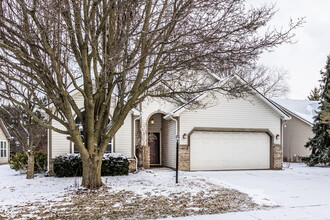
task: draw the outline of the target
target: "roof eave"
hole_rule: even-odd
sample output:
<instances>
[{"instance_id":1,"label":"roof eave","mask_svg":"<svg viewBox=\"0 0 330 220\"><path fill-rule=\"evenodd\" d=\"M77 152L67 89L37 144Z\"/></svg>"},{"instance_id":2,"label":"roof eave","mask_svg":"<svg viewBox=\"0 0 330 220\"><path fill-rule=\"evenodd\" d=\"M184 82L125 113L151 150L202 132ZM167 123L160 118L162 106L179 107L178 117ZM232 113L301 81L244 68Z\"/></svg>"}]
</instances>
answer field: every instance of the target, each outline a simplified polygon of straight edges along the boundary
<instances>
[{"instance_id":1,"label":"roof eave","mask_svg":"<svg viewBox=\"0 0 330 220\"><path fill-rule=\"evenodd\" d=\"M4 123L2 119L0 119L0 126L8 140L10 140L11 136Z\"/></svg>"},{"instance_id":2,"label":"roof eave","mask_svg":"<svg viewBox=\"0 0 330 220\"><path fill-rule=\"evenodd\" d=\"M308 121L296 114L284 107L279 104L276 104L279 106L290 114L294 116L296 118L300 120L310 126L314 126L312 125L314 124ZM291 116L290 118L292 118Z\"/></svg>"}]
</instances>

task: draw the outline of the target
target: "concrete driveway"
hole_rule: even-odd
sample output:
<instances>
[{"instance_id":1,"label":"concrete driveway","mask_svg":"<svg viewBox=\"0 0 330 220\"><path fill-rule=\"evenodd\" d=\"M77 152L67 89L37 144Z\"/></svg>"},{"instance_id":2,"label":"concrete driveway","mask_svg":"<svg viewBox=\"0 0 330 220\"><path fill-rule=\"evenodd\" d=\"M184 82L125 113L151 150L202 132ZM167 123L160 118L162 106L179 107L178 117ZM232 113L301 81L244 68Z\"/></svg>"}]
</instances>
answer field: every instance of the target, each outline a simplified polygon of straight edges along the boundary
<instances>
[{"instance_id":1,"label":"concrete driveway","mask_svg":"<svg viewBox=\"0 0 330 220\"><path fill-rule=\"evenodd\" d=\"M257 171L236 171L192 172L182 172L181 175L201 176L223 184L227 184L249 194L253 197L264 196L275 204L281 207L272 209L215 215L203 216L193 216L179 219L257 219L330 219L330 167L308 167L303 164L285 164L284 170L275 171L271 170Z\"/></svg>"}]
</instances>

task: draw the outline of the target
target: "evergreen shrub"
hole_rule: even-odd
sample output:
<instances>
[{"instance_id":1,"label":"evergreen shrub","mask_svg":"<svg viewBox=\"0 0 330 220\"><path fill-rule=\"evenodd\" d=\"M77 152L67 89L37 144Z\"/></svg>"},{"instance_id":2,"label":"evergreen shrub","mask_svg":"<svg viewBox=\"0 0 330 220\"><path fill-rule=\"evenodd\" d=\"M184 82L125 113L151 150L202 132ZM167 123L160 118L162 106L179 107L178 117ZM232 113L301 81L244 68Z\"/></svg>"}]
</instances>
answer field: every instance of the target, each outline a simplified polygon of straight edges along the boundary
<instances>
[{"instance_id":1,"label":"evergreen shrub","mask_svg":"<svg viewBox=\"0 0 330 220\"><path fill-rule=\"evenodd\" d=\"M80 155L81 154L64 154L66 155L61 155L55 158L53 165L53 171L57 177L64 177L81 176L82 174L82 161Z\"/></svg>"},{"instance_id":2,"label":"evergreen shrub","mask_svg":"<svg viewBox=\"0 0 330 220\"><path fill-rule=\"evenodd\" d=\"M28 156L24 153L16 153L10 161L10 165L11 169L13 169L17 171L23 171L27 169L28 161ZM34 171L38 173L39 172L43 172L46 170L47 166L47 154L43 152L37 151L34 154L34 162L35 160L34 167Z\"/></svg>"},{"instance_id":3,"label":"evergreen shrub","mask_svg":"<svg viewBox=\"0 0 330 220\"><path fill-rule=\"evenodd\" d=\"M61 155L55 158L53 166L53 170L56 176L63 177L82 176L82 169L83 171L82 160L79 154L64 154L66 155ZM129 161L126 156L118 153L109 153L104 155L102 160L101 175L104 176L111 176L128 175L129 167Z\"/></svg>"}]
</instances>

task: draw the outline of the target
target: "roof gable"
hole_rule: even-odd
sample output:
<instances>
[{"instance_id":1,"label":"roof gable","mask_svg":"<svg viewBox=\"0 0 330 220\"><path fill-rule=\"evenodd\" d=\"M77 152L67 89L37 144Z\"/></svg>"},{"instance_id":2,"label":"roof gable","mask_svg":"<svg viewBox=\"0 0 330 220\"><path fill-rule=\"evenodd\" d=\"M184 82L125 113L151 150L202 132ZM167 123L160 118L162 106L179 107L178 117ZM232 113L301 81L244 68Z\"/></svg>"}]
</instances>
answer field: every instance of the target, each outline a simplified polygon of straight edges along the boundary
<instances>
[{"instance_id":1,"label":"roof gable","mask_svg":"<svg viewBox=\"0 0 330 220\"><path fill-rule=\"evenodd\" d=\"M0 119L0 127L7 138L8 140L12 137L11 136L6 127L2 119Z\"/></svg>"},{"instance_id":2,"label":"roof gable","mask_svg":"<svg viewBox=\"0 0 330 220\"><path fill-rule=\"evenodd\" d=\"M270 100L268 99L255 89L253 87L249 86L252 90L252 94L260 100L267 106L271 109L279 116L283 119L285 120L289 120L292 118ZM203 99L211 92L209 91L205 91L194 98L192 99L188 102L182 105L175 109L163 118L167 118L171 116L179 116L183 111L187 110L186 106L196 101L198 101ZM234 75L233 76L225 78L224 80L220 81L214 85L214 87L221 86L232 80L238 80L238 81L243 84L247 84L246 83L240 76Z\"/></svg>"}]
</instances>

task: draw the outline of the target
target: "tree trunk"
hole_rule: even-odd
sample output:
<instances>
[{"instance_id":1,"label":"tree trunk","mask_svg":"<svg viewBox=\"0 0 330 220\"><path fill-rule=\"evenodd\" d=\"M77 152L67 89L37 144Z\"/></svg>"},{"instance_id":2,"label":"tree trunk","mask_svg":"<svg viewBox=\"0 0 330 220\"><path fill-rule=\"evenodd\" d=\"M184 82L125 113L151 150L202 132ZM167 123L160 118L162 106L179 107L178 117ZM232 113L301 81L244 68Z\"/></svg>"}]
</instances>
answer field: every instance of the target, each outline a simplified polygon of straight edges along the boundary
<instances>
[{"instance_id":1,"label":"tree trunk","mask_svg":"<svg viewBox=\"0 0 330 220\"><path fill-rule=\"evenodd\" d=\"M25 178L29 179L33 179L34 177L34 153L28 153L28 158L27 173L27 177Z\"/></svg>"},{"instance_id":2,"label":"tree trunk","mask_svg":"<svg viewBox=\"0 0 330 220\"><path fill-rule=\"evenodd\" d=\"M95 157L94 159L92 158L85 159L85 161L82 157L83 166L83 170L82 185L83 186L90 189L94 189L98 188L102 186L101 173L102 158Z\"/></svg>"}]
</instances>

